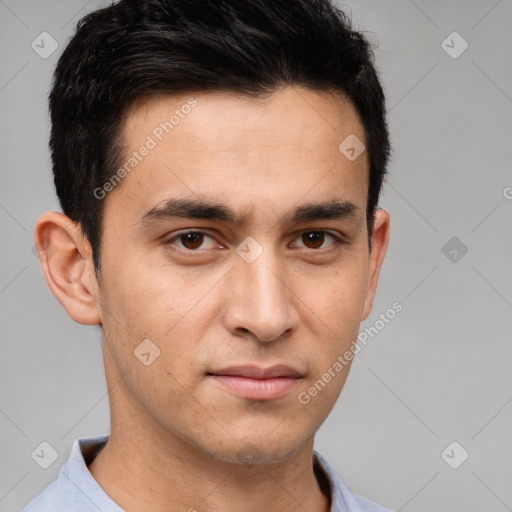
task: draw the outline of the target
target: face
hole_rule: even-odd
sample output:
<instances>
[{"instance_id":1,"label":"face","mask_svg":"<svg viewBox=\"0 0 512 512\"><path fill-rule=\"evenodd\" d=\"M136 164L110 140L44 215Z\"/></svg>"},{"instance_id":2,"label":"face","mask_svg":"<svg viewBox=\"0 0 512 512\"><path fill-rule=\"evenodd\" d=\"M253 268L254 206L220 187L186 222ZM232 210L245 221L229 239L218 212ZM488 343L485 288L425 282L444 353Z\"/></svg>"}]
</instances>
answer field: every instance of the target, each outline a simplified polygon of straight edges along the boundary
<instances>
[{"instance_id":1,"label":"face","mask_svg":"<svg viewBox=\"0 0 512 512\"><path fill-rule=\"evenodd\" d=\"M119 185L106 187L100 276L96 297L101 320L107 378L119 397L112 404L116 418L138 418L137 425L174 438L225 461L255 460L276 461L287 459L309 441L330 412L345 382L351 361L341 370L335 365L356 339L360 323L369 313L387 240L387 211L378 214L371 255L368 246L365 212L368 182L368 161L366 151L353 161L337 148L349 134L364 142L364 130L354 108L345 98L298 88L284 88L261 101L218 92L162 97L137 103L131 110L124 126L125 175Z\"/></svg>"}]
</instances>

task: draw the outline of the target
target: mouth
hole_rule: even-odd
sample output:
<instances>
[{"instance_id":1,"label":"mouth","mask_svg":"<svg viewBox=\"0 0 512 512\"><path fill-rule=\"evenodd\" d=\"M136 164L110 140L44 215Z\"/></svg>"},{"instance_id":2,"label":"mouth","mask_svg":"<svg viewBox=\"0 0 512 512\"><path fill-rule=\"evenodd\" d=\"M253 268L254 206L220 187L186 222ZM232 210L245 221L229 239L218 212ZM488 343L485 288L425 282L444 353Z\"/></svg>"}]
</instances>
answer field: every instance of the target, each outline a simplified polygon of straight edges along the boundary
<instances>
[{"instance_id":1,"label":"mouth","mask_svg":"<svg viewBox=\"0 0 512 512\"><path fill-rule=\"evenodd\" d=\"M257 366L242 366L226 368L210 372L206 375L222 387L248 400L256 400L260 401L273 400L283 397L291 391L303 377L299 371L286 365L275 365L275 366L264 368Z\"/></svg>"}]
</instances>

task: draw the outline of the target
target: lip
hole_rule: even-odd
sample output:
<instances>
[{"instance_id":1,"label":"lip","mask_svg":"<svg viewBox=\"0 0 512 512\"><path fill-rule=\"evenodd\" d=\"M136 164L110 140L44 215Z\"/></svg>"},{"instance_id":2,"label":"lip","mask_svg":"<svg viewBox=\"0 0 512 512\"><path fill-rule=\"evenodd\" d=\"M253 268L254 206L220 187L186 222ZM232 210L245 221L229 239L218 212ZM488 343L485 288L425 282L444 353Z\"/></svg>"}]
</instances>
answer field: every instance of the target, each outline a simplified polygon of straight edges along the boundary
<instances>
[{"instance_id":1,"label":"lip","mask_svg":"<svg viewBox=\"0 0 512 512\"><path fill-rule=\"evenodd\" d=\"M281 397L287 394L299 381L302 377L301 373L297 370L285 365L275 365L270 367L264 368L252 365L253 366L240 366L225 368L209 372L208 376L213 380L224 388L229 390L242 397L251 400L273 400Z\"/></svg>"},{"instance_id":2,"label":"lip","mask_svg":"<svg viewBox=\"0 0 512 512\"><path fill-rule=\"evenodd\" d=\"M286 377L301 378L302 374L297 370L289 366L281 364L278 364L265 368L255 365L234 366L212 371L211 374L219 376L235 376L261 380L279 377Z\"/></svg>"}]
</instances>

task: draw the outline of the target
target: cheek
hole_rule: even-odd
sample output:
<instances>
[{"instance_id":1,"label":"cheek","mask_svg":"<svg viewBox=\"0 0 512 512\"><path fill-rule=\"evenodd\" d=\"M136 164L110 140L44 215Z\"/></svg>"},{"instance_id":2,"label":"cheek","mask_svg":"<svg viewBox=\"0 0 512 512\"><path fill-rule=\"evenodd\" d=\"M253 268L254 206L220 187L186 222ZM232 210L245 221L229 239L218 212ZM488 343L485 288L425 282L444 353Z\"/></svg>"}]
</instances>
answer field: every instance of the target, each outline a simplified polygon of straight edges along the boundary
<instances>
[{"instance_id":1,"label":"cheek","mask_svg":"<svg viewBox=\"0 0 512 512\"><path fill-rule=\"evenodd\" d=\"M121 362L123 369L127 370L134 362L137 369L141 366L134 356L134 352L144 340L149 339L156 347L155 352L159 356L149 368L158 367L180 374L180 381L188 381L195 372L190 370L197 365L196 358L206 331L211 324L213 312L219 298L215 283L219 280L218 276L202 276L200 280L191 278L190 272L179 272L165 264L153 265L140 259L125 259L122 265L105 265L105 282L101 289L102 317L105 333L115 346L117 360Z\"/></svg>"},{"instance_id":2,"label":"cheek","mask_svg":"<svg viewBox=\"0 0 512 512\"><path fill-rule=\"evenodd\" d=\"M102 292L108 305L121 323L129 325L131 336L135 338L139 336L161 338L174 328L199 299L200 292L191 281L183 280L178 273L171 274L168 267L149 263L142 258L126 258L121 265L111 264L105 267L105 280ZM110 261L120 261L117 257Z\"/></svg>"},{"instance_id":3,"label":"cheek","mask_svg":"<svg viewBox=\"0 0 512 512\"><path fill-rule=\"evenodd\" d=\"M310 287L308 303L314 311L325 323L332 333L339 333L343 339L343 333L347 334L358 329L366 295L367 285L367 277L363 257L357 261L353 261L351 265L340 266L339 270L331 270L322 281L317 281L314 288Z\"/></svg>"},{"instance_id":4,"label":"cheek","mask_svg":"<svg viewBox=\"0 0 512 512\"><path fill-rule=\"evenodd\" d=\"M333 405L347 377L352 361L352 352L345 357L357 340L366 292L366 280L363 264L357 263L350 267L331 272L328 280L316 288L316 292L310 295L306 303L311 305L311 312L307 313L310 322L317 326L317 331L312 335L316 338L312 361L312 371L311 378L307 384L308 388L320 379L317 388L322 388L311 390L312 394L318 393L314 407L329 407ZM326 385L324 390L322 382Z\"/></svg>"}]
</instances>

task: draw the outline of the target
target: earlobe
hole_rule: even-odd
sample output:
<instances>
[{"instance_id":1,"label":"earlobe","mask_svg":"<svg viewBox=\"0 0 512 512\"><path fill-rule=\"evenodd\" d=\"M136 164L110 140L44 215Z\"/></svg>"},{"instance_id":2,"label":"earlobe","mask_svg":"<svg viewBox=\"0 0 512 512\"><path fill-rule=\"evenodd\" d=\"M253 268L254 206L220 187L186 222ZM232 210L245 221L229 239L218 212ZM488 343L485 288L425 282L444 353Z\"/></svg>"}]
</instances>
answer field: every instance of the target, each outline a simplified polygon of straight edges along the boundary
<instances>
[{"instance_id":1,"label":"earlobe","mask_svg":"<svg viewBox=\"0 0 512 512\"><path fill-rule=\"evenodd\" d=\"M380 208L375 212L375 218L371 241L371 245L372 249L370 254L368 274L368 286L361 321L365 320L369 315L371 311L380 273L389 242L390 230L390 216L387 210Z\"/></svg>"},{"instance_id":2,"label":"earlobe","mask_svg":"<svg viewBox=\"0 0 512 512\"><path fill-rule=\"evenodd\" d=\"M73 320L81 324L96 325L101 323L100 313L97 300L97 283L92 260L92 252L89 243L82 234L79 226L65 215L58 212L45 212L37 220L34 232L34 238L43 272L47 283L52 292Z\"/></svg>"}]
</instances>

